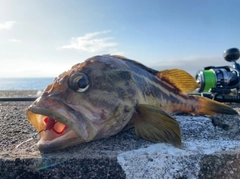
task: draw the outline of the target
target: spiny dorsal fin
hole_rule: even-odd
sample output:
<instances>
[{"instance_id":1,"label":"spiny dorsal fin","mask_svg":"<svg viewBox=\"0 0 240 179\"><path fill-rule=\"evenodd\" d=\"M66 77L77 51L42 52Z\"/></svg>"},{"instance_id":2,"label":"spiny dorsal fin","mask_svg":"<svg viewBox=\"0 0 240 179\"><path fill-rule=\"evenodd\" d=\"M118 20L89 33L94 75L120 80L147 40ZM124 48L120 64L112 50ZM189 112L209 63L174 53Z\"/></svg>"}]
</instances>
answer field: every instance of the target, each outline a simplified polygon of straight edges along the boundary
<instances>
[{"instance_id":1,"label":"spiny dorsal fin","mask_svg":"<svg viewBox=\"0 0 240 179\"><path fill-rule=\"evenodd\" d=\"M171 84L179 90L183 92L191 92L195 90L195 89L199 87L199 86L196 81L191 75L184 71L179 69L172 69L170 70L165 70L157 73L156 76L160 78L161 80L166 81Z\"/></svg>"},{"instance_id":2,"label":"spiny dorsal fin","mask_svg":"<svg viewBox=\"0 0 240 179\"><path fill-rule=\"evenodd\" d=\"M135 127L136 136L138 137L142 137L143 139L148 140L154 142L165 142L170 143L177 147L181 148L182 144L181 143L181 139L180 128L178 122L171 117L166 113L160 109L159 109L154 106L149 105L145 104L139 104L136 109L136 111L133 116L134 123Z\"/></svg>"}]
</instances>

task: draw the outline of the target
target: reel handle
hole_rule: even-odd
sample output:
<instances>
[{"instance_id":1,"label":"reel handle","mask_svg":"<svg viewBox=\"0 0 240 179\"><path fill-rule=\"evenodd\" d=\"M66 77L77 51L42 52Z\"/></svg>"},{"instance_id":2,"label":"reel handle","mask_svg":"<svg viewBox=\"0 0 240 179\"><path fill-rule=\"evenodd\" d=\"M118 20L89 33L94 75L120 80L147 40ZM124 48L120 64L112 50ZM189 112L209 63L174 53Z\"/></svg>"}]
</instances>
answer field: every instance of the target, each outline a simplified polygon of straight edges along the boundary
<instances>
[{"instance_id":1,"label":"reel handle","mask_svg":"<svg viewBox=\"0 0 240 179\"><path fill-rule=\"evenodd\" d=\"M237 60L238 60L239 56L240 58L240 53L239 49L235 48L231 48L229 49L225 51L224 50L223 56L225 60L229 62L233 62Z\"/></svg>"}]
</instances>

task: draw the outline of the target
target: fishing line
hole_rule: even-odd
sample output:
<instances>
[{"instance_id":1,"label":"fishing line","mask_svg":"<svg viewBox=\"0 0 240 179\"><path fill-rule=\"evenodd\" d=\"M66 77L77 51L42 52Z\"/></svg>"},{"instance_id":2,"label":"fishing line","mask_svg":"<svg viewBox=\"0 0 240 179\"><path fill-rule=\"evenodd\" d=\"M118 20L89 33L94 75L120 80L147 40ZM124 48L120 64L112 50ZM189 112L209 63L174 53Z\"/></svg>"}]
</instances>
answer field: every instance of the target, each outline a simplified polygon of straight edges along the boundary
<instances>
[{"instance_id":1,"label":"fishing line","mask_svg":"<svg viewBox=\"0 0 240 179\"><path fill-rule=\"evenodd\" d=\"M31 136L32 137L22 142L15 147L17 149L19 149L19 147L28 142L33 140L37 138L38 134L40 134L40 133L49 129L53 128L53 126L54 126L56 122L52 120L51 121L50 123L49 121L50 124L46 126L46 129L43 129L36 133ZM44 119L45 123L48 123L49 118L46 118ZM25 150L26 150L38 144L34 144L34 145L24 149Z\"/></svg>"},{"instance_id":2,"label":"fishing line","mask_svg":"<svg viewBox=\"0 0 240 179\"><path fill-rule=\"evenodd\" d=\"M64 133L64 131L69 127L65 126L59 131L56 129L54 127L57 122L57 121L47 117L47 118L44 119L44 121L47 125L45 129L43 129L36 133L31 136L32 137L22 142L15 147L17 149L19 149L19 147L26 143L35 139L37 139L37 136L42 132L47 130L51 130L52 129L56 134L60 135ZM20 150L26 150L33 147L37 145L38 144L35 144L27 148L23 149Z\"/></svg>"},{"instance_id":3,"label":"fishing line","mask_svg":"<svg viewBox=\"0 0 240 179\"><path fill-rule=\"evenodd\" d=\"M43 129L38 132L32 135L31 138L28 139L22 142L15 147L17 149L19 149L20 146L32 140L37 139L38 134L39 134L44 131L46 130ZM34 145L29 147L23 150L26 150L38 144L34 144Z\"/></svg>"},{"instance_id":4,"label":"fishing line","mask_svg":"<svg viewBox=\"0 0 240 179\"><path fill-rule=\"evenodd\" d=\"M37 145L37 143L29 147L24 149L25 151L31 148L32 148Z\"/></svg>"},{"instance_id":5,"label":"fishing line","mask_svg":"<svg viewBox=\"0 0 240 179\"><path fill-rule=\"evenodd\" d=\"M210 88L215 87L216 85L216 79L215 74L213 70L204 70L203 74L204 76L205 81L205 85L204 92L208 92Z\"/></svg>"}]
</instances>

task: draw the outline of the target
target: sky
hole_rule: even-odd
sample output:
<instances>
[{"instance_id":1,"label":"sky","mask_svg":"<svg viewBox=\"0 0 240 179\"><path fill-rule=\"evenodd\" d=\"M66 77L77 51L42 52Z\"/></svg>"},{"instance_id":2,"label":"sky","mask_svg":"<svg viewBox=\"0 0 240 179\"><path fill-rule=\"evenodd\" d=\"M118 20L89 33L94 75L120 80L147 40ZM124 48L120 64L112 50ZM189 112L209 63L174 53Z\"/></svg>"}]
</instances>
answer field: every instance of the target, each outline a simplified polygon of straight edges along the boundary
<instances>
[{"instance_id":1,"label":"sky","mask_svg":"<svg viewBox=\"0 0 240 179\"><path fill-rule=\"evenodd\" d=\"M184 70L195 76L197 71L202 69L206 66L210 66L233 65L223 59L223 52L228 49L234 47L240 48L240 0L183 0L179 1L169 0L34 0L0 0L0 77L55 77L64 71L69 70L75 63L80 63L93 56L104 54L117 54L125 56L157 70L161 70L175 68L179 68Z\"/></svg>"}]
</instances>

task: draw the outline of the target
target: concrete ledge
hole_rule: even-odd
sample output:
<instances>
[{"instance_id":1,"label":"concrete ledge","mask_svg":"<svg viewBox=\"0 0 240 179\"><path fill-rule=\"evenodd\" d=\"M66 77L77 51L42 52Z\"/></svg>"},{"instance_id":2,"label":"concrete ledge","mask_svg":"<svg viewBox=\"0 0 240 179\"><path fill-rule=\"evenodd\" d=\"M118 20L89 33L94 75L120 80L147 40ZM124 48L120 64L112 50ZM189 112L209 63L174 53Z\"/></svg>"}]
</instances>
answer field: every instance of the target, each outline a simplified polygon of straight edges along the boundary
<instances>
[{"instance_id":1,"label":"concrete ledge","mask_svg":"<svg viewBox=\"0 0 240 179\"><path fill-rule=\"evenodd\" d=\"M31 140L16 148L18 144L29 139L36 131L28 122L25 115L25 110L32 102L0 102L0 178L6 179L11 178L111 178L214 178L240 178L240 116L214 115L212 119L202 116L174 116L179 122L182 130L183 140L183 148L179 149L167 144L156 144L140 139L135 139L134 130L130 130L108 138L83 144L53 153L40 153L35 146L37 140ZM0 95L5 95L9 94L34 96L37 91L17 91L10 92L4 91L0 91ZM233 105L234 108L238 110L240 105Z\"/></svg>"},{"instance_id":2,"label":"concrete ledge","mask_svg":"<svg viewBox=\"0 0 240 179\"><path fill-rule=\"evenodd\" d=\"M162 144L158 144L152 145L144 149L140 149L123 153L118 156L118 160L126 174L127 178L187 178L191 179L196 178L240 178L240 157L239 153L240 149L239 145L239 141L231 141L213 140L203 141L199 141L189 142L184 142L184 146L183 149L179 149L169 146Z\"/></svg>"}]
</instances>

